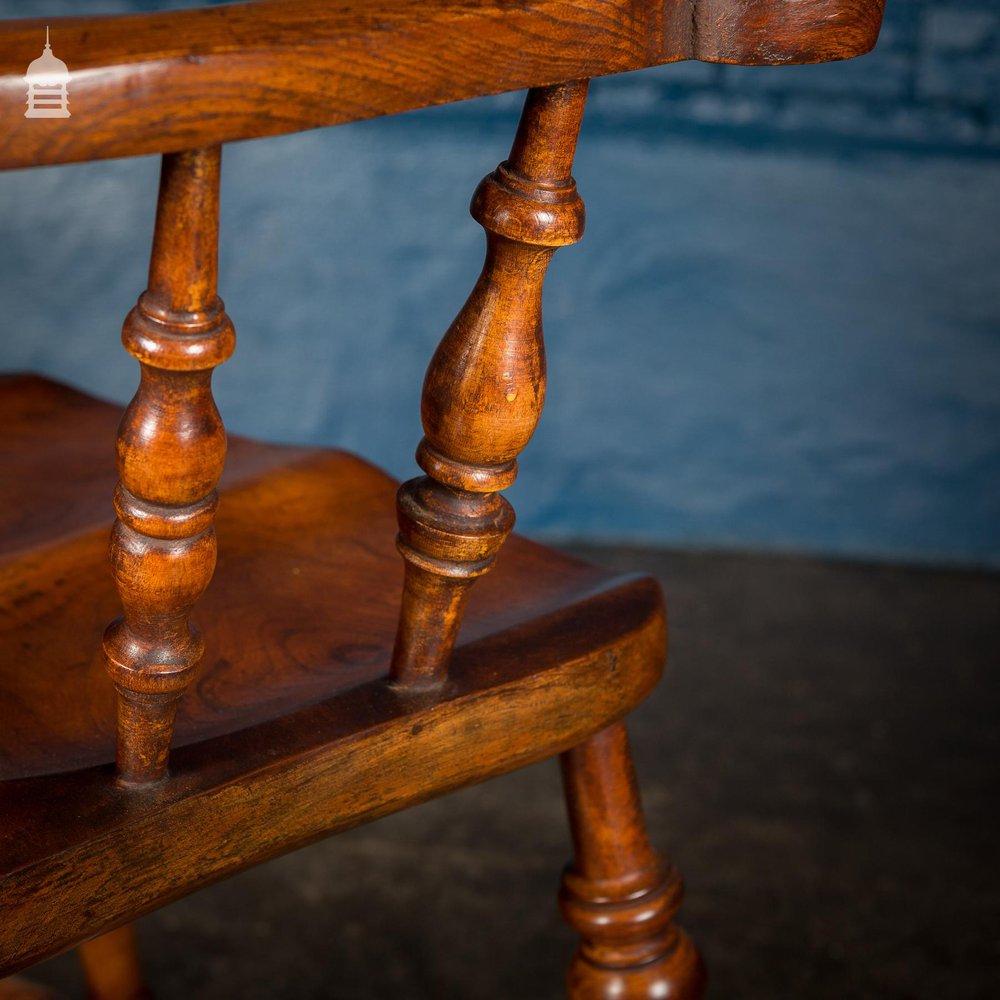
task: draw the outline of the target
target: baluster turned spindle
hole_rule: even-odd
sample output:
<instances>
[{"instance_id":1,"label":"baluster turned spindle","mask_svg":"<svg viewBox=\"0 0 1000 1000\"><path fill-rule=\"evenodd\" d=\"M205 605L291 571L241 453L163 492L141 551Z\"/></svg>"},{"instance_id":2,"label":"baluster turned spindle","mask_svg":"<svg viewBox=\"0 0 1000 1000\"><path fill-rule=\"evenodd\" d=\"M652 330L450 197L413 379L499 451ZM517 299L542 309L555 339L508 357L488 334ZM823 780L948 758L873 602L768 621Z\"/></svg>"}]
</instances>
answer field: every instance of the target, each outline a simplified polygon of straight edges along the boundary
<instances>
[{"instance_id":1,"label":"baluster turned spindle","mask_svg":"<svg viewBox=\"0 0 1000 1000\"><path fill-rule=\"evenodd\" d=\"M517 457L532 435L541 412L545 389L545 365L541 318L542 287L548 264L556 248L579 241L584 227L584 207L570 173L587 92L586 80L530 90L509 159L481 182L472 200L471 214L486 229L487 249L483 270L472 293L440 343L425 377L422 401L424 437L417 450L417 462L427 475L405 483L398 493L399 547L405 561L405 580L400 621L392 663L392 677L397 686L414 690L443 682L471 582L488 570L514 523L513 509L499 491L511 486L517 474Z\"/></svg>"},{"instance_id":2,"label":"baluster turned spindle","mask_svg":"<svg viewBox=\"0 0 1000 1000\"><path fill-rule=\"evenodd\" d=\"M202 640L189 620L191 609L212 578L217 554L213 518L218 501L215 487L223 469L226 449L225 431L211 392L211 371L233 353L235 333L217 292L217 265L220 147L164 155L148 286L123 325L122 341L141 366L140 385L120 424L117 447L120 481L114 498L117 515L111 538L111 564L125 613L105 632L104 649L107 666L118 692L118 773L122 781L141 784L165 776L177 702L190 681L203 652Z\"/></svg>"}]
</instances>

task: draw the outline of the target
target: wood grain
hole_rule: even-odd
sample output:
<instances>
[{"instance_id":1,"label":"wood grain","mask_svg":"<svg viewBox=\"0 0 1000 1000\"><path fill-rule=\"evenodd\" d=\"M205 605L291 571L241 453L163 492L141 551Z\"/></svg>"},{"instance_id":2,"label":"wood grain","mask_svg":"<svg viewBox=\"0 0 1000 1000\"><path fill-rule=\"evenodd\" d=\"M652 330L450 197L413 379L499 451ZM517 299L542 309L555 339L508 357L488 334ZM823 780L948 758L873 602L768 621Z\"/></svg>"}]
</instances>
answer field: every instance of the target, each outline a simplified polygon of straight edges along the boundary
<instances>
[{"instance_id":1,"label":"wood grain","mask_svg":"<svg viewBox=\"0 0 1000 1000\"><path fill-rule=\"evenodd\" d=\"M265 0L200 9L113 17L77 17L0 22L0 169L173 151L348 122L497 93L622 72L685 59L758 64L813 62L853 57L869 50L878 36L883 0L534 0L345 0L335 5L322 0ZM25 120L25 68L41 51L46 23L50 24L53 50L70 68L70 119Z\"/></svg>"},{"instance_id":2,"label":"wood grain","mask_svg":"<svg viewBox=\"0 0 1000 1000\"><path fill-rule=\"evenodd\" d=\"M542 291L547 268L555 250L582 237L585 208L570 174L587 94L586 80L529 90L509 159L482 181L472 199L471 213L486 230L486 258L475 287L434 353L424 381L421 412L425 435L417 450L417 462L427 474L404 483L398 494L399 548L406 566L399 628L393 656L393 680L399 687L424 688L443 683L472 583L490 570L515 521L513 508L500 492L514 482L518 456L531 438L542 411L545 392L545 358L542 328Z\"/></svg>"},{"instance_id":3,"label":"wood grain","mask_svg":"<svg viewBox=\"0 0 1000 1000\"><path fill-rule=\"evenodd\" d=\"M263 0L201 9L119 17L62 18L50 21L53 50L70 66L70 118L26 120L24 70L40 51L44 21L0 22L0 169L151 153L166 154L148 289L125 324L123 342L141 364L141 386L121 425L112 566L126 615L107 631L104 651L122 706L117 728L115 690L104 673L99 638L119 602L105 561L116 409L38 378L0 378L0 669L0 976L81 943L93 990L113 1000L144 994L127 921L217 879L324 836L561 752L575 854L563 880L562 912L583 938L567 982L572 1000L697 1000L705 983L698 952L672 921L682 895L679 875L648 843L622 717L647 694L662 670L667 635L661 592L652 580L611 575L509 535L514 515L501 496L540 414L545 385L540 309L542 279L552 250L580 238L584 212L570 172L588 78L684 59L770 64L845 59L869 50L878 35L881 0ZM511 156L477 189L472 212L488 232L486 261L478 284L443 340L425 380L418 462L427 475L401 488L373 467L346 453L233 441L218 516L216 490L227 443L210 391L211 370L233 350L233 331L215 291L220 144L351 121L526 87L531 88ZM200 605L206 656L188 615L211 579ZM406 578L392 541L397 520Z\"/></svg>"},{"instance_id":4,"label":"wood grain","mask_svg":"<svg viewBox=\"0 0 1000 1000\"><path fill-rule=\"evenodd\" d=\"M235 441L232 476L247 476L220 508L218 531L224 542L217 575L203 601L208 653L200 680L182 699L169 780L142 788L117 786L112 780L114 702L100 686L100 656L80 659L80 650L99 640L102 606L115 598L112 586L98 571L104 557L98 513L71 499L58 543L10 553L0 564L0 606L5 611L0 639L0 729L8 778L0 786L0 975L16 971L203 885L322 836L567 749L625 714L650 690L662 670L665 638L662 596L653 580L615 577L512 537L497 568L474 593L448 685L422 697L397 695L387 681L402 567L392 544L394 485L385 475L345 455L264 448ZM31 396L39 380L6 380L6 391ZM38 429L21 431L48 475ZM18 779L9 770L19 754L36 763ZM111 430L114 409L92 402ZM101 443L80 441L80 453L97 453ZM62 566L59 585L39 589ZM32 670L23 670L25 642L30 648ZM113 483L114 467L104 458L104 476ZM77 411L88 409L67 390Z\"/></svg>"},{"instance_id":5,"label":"wood grain","mask_svg":"<svg viewBox=\"0 0 1000 1000\"><path fill-rule=\"evenodd\" d=\"M396 481L362 460L342 452L263 445L233 436L216 521L220 556L215 576L198 607L207 654L177 709L175 748L247 729L388 676L404 569L394 546ZM0 379L0 466L19 470L16 478L0 477L0 782L113 763L115 755L115 698L101 661L101 633L117 607L117 594L107 566L107 538L116 473L112 446L119 409L40 378ZM493 572L472 596L457 648L531 624L629 582L514 535ZM71 489L81 468L91 477L84 491ZM59 465L68 452L76 461Z\"/></svg>"},{"instance_id":6,"label":"wood grain","mask_svg":"<svg viewBox=\"0 0 1000 1000\"><path fill-rule=\"evenodd\" d=\"M118 692L118 780L136 783L160 780L165 776L177 704L201 658L204 644L189 615L210 581L216 564L217 543L213 520L218 504L216 485L225 467L226 435L210 389L213 369L228 358L236 345L233 326L216 291L221 148L215 147L165 155L163 162L148 287L126 319L121 340L140 365L140 386L123 416L117 439L119 482L113 498L117 515L112 531L110 549L113 573L124 612L108 626L103 645L107 668Z\"/></svg>"},{"instance_id":7,"label":"wood grain","mask_svg":"<svg viewBox=\"0 0 1000 1000\"><path fill-rule=\"evenodd\" d=\"M705 970L699 954L687 935L673 921L684 892L678 871L652 847L647 834L625 723L619 722L563 754L561 760L567 806L574 845L574 860L564 873L560 901L565 920L581 934L582 942L566 977L570 1000L615 1000L625 997L695 1000L705 991Z\"/></svg>"}]
</instances>

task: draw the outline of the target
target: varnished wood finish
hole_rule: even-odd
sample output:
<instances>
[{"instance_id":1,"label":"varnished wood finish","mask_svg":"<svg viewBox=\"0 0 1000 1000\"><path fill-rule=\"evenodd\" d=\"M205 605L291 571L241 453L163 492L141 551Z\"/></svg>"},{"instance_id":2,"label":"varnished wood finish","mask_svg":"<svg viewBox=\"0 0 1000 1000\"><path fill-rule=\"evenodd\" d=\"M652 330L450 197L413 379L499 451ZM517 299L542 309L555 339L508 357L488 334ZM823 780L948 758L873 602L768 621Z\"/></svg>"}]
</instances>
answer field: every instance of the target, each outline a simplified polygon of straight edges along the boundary
<instances>
[{"instance_id":1,"label":"varnished wood finish","mask_svg":"<svg viewBox=\"0 0 1000 1000\"><path fill-rule=\"evenodd\" d=\"M396 482L367 463L343 452L262 445L233 437L220 489L225 497L216 518L220 552L215 578L197 607L206 645L205 661L178 706L174 743L180 747L249 728L388 676L403 570L394 542ZM114 458L106 443L114 438L118 409L39 378L0 378L0 465L15 474L0 480L0 782L113 763L115 755L115 697L100 654L100 634L119 601L106 564L108 498L115 481ZM567 612L590 598L632 583L514 536L503 551L497 570L478 585L470 601L459 649Z\"/></svg>"},{"instance_id":2,"label":"varnished wood finish","mask_svg":"<svg viewBox=\"0 0 1000 1000\"><path fill-rule=\"evenodd\" d=\"M393 543L395 483L369 465L343 453L261 446L233 438L217 525L221 546L216 577L199 605L208 655L199 680L181 699L169 780L138 790L113 783L114 703L97 648L105 615L117 598L105 569L106 494L116 475L105 442L113 436L115 409L39 379L0 380L0 460L22 477L0 485L0 699L0 926L0 975L17 970L227 874L330 833L559 752L625 714L649 691L662 670L665 635L660 589L650 579L615 576L512 536L492 572L474 589L448 684L428 696L400 698L387 683L403 568ZM50 459L64 454L77 456L65 471L70 479L82 468L94 478L80 495L65 489ZM35 482L33 514L14 502L20 482Z\"/></svg>"},{"instance_id":3,"label":"varnished wood finish","mask_svg":"<svg viewBox=\"0 0 1000 1000\"><path fill-rule=\"evenodd\" d=\"M88 1000L151 1000L151 995L144 982L140 965L134 929L131 925L126 925L82 944L77 950L88 987Z\"/></svg>"},{"instance_id":4,"label":"varnished wood finish","mask_svg":"<svg viewBox=\"0 0 1000 1000\"><path fill-rule=\"evenodd\" d=\"M704 993L705 975L700 957L688 938L672 921L683 896L679 873L652 848L647 835L625 725L619 722L564 754L561 759L575 858L564 874L560 902L565 919L582 935L582 945L568 973L569 1000L694 1000Z\"/></svg>"},{"instance_id":5,"label":"varnished wood finish","mask_svg":"<svg viewBox=\"0 0 1000 1000\"><path fill-rule=\"evenodd\" d=\"M885 0L694 0L689 6L691 40L687 57L709 62L750 65L775 65L825 62L850 58L868 52L877 40ZM667 1L668 23L680 16L683 5Z\"/></svg>"},{"instance_id":6,"label":"varnished wood finish","mask_svg":"<svg viewBox=\"0 0 1000 1000\"><path fill-rule=\"evenodd\" d=\"M273 0L200 9L111 17L72 17L0 22L0 116L7 126L0 138L0 168L166 152L347 122L491 94L622 72L685 59L751 64L814 62L853 57L870 49L878 34L884 0L534 0L529 4L490 0ZM38 54L46 25L50 24L53 49L69 66L72 118L49 121L24 120L24 69Z\"/></svg>"},{"instance_id":7,"label":"varnished wood finish","mask_svg":"<svg viewBox=\"0 0 1000 1000\"><path fill-rule=\"evenodd\" d=\"M231 355L236 335L217 293L217 262L220 154L219 146L164 156L148 287L124 323L122 339L127 351L141 363L140 387L122 419L118 434L119 484L114 497L117 516L111 539L112 566L125 614L110 625L103 641L107 666L118 692L118 769L120 780L137 783L157 780L165 776L177 701L192 680L203 651L202 639L189 620L191 610L213 576L217 547L213 519L218 502L216 485L223 470L226 448L225 432L211 393L211 371Z\"/></svg>"},{"instance_id":8,"label":"varnished wood finish","mask_svg":"<svg viewBox=\"0 0 1000 1000\"><path fill-rule=\"evenodd\" d=\"M425 378L422 401L423 438L416 459L427 475L405 483L398 494L399 546L406 565L399 629L393 657L393 679L399 687L422 689L443 682L471 583L488 570L514 524L514 511L500 492L515 480L518 456L531 437L541 413L545 390L545 362L541 311L544 276L555 248L578 241L584 228L584 207L570 173L587 93L586 81L529 91L509 159L483 180L473 197L471 211L487 234L486 260L476 286L437 349Z\"/></svg>"},{"instance_id":9,"label":"varnished wood finish","mask_svg":"<svg viewBox=\"0 0 1000 1000\"><path fill-rule=\"evenodd\" d=\"M877 37L883 0L342 0L265 0L200 9L128 16L0 22L0 169L149 153L165 153L148 288L126 321L122 341L141 366L141 384L119 427L111 576L106 557L115 409L36 377L0 378L0 715L0 977L78 944L95 999L136 1000L144 994L128 921L194 889L300 845L560 752L576 853L563 881L562 911L584 939L567 980L572 1000L697 1000L705 983L698 952L672 922L682 894L679 876L647 840L622 718L653 686L664 664L665 620L660 589L648 578L616 577L512 536L513 512L502 496L541 412L545 386L540 290L550 256L583 233L583 207L570 174L588 78L687 58L760 64L824 61L862 54ZM340 452L233 442L218 516L216 491L228 445L211 393L211 372L233 349L234 332L216 292L220 150L224 142L349 121L524 87L531 87L510 157L478 187L471 209L488 234L484 272L433 358L425 380L418 463L426 474L400 488L368 463ZM36 55L47 22L54 50L69 66L70 119L24 119L24 69ZM189 622L196 601L205 640ZM0 994L31 989L9 978Z\"/></svg>"}]
</instances>

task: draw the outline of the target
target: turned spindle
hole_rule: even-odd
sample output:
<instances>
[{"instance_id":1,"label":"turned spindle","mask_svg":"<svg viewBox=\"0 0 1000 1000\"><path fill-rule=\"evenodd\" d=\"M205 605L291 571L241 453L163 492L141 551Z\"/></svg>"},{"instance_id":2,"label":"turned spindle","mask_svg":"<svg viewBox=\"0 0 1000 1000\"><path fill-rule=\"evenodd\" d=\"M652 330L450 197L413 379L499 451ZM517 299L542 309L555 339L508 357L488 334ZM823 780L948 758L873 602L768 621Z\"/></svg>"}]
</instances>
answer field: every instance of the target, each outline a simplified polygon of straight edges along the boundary
<instances>
[{"instance_id":1,"label":"turned spindle","mask_svg":"<svg viewBox=\"0 0 1000 1000\"><path fill-rule=\"evenodd\" d=\"M514 524L514 510L501 494L516 478L518 456L533 434L542 409L545 390L545 362L541 317L542 288L547 267L556 248L579 241L584 227L584 207L570 173L586 97L587 81L577 81L529 91L509 158L481 182L472 199L471 214L486 229L486 258L477 284L434 354L424 381L421 411L424 435L415 457L426 475L405 483L398 493L399 548L406 563L402 607L392 664L392 680L399 689L430 688L444 681L471 582L487 571Z\"/></svg>"},{"instance_id":2,"label":"turned spindle","mask_svg":"<svg viewBox=\"0 0 1000 1000\"><path fill-rule=\"evenodd\" d=\"M117 443L119 482L115 495L116 518L110 545L113 573L125 613L108 627L104 641L105 662L118 692L118 774L122 782L136 784L154 781L165 775L177 702L191 681L204 649L200 635L189 619L191 609L211 580L217 556L213 519L218 500L215 487L223 469L226 450L225 432L211 393L211 371L231 355L236 335L217 293L217 265L220 147L164 155L148 286L123 325L122 344L140 363L140 385L121 422Z\"/></svg>"},{"instance_id":3,"label":"turned spindle","mask_svg":"<svg viewBox=\"0 0 1000 1000\"><path fill-rule=\"evenodd\" d=\"M562 755L561 764L574 849L574 862L564 872L560 903L565 920L581 935L582 943L570 967L567 983L570 1000L660 1000L695 1000L704 993L705 973L699 954L686 934L672 922L684 894L679 872L653 848L648 838L625 725L620 721Z\"/></svg>"}]
</instances>

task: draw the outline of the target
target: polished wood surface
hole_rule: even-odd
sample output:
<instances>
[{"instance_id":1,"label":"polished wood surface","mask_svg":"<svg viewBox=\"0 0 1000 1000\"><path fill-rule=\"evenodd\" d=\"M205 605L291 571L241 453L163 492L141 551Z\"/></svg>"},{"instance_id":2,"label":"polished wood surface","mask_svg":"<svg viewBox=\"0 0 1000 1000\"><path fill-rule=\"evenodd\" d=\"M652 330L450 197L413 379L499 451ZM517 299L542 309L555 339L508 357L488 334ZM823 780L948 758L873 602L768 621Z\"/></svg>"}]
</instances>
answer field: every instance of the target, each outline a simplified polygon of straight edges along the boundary
<instances>
[{"instance_id":1,"label":"polished wood surface","mask_svg":"<svg viewBox=\"0 0 1000 1000\"><path fill-rule=\"evenodd\" d=\"M583 942L568 972L568 991L572 1000L616 1000L621 997L667 998L700 996L705 986L705 971L700 956L685 933L672 922L684 894L679 873L649 844L625 724L616 723L562 755L561 762L575 858L564 874L560 903L565 920L579 932Z\"/></svg>"},{"instance_id":2,"label":"polished wood surface","mask_svg":"<svg viewBox=\"0 0 1000 1000\"><path fill-rule=\"evenodd\" d=\"M127 350L140 364L140 385L121 422L117 441L119 481L115 494L116 519L111 536L111 566L125 613L107 628L103 645L107 668L118 692L118 778L140 784L165 777L177 703L190 682L204 650L200 633L189 619L194 605L212 578L218 545L212 520L219 501L216 486L225 463L226 435L210 389L213 369L228 358L236 345L233 327L217 294L220 150L219 146L164 156L148 287L126 319L121 337Z\"/></svg>"},{"instance_id":3,"label":"polished wood surface","mask_svg":"<svg viewBox=\"0 0 1000 1000\"><path fill-rule=\"evenodd\" d=\"M193 684L180 699L174 745L181 746L247 729L388 675L404 571L395 548L394 481L373 466L344 452L262 445L236 437L232 439L216 524L220 545L218 570L197 610L208 652ZM107 565L108 514L115 481L113 442L119 409L38 377L0 378L0 465L17 473L0 481L0 580L4 614L0 622L0 781L111 764L115 757L115 696L102 665L100 636L119 603ZM458 648L484 641L611 594L617 587L648 593L649 583L624 580L515 536L503 553L497 573L484 580L471 603ZM88 471L87 489L74 491L78 470Z\"/></svg>"},{"instance_id":4,"label":"polished wood surface","mask_svg":"<svg viewBox=\"0 0 1000 1000\"><path fill-rule=\"evenodd\" d=\"M44 21L0 22L0 111L12 125L0 139L0 169L156 152L164 154L148 288L124 323L123 344L140 364L140 387L120 423L116 408L35 376L0 377L0 782L0 976L77 945L97 1000L139 1000L145 993L128 921L199 887L319 838L559 753L576 856L562 880L561 909L583 941L566 980L570 1000L698 1000L706 982L699 954L673 920L681 899L680 877L647 839L623 718L649 691L662 671L667 630L660 589L646 577L618 577L510 535L514 514L503 494L540 416L546 387L540 291L553 251L581 237L585 213L570 172L590 77L682 59L775 64L848 58L872 47L881 19L881 0L542 0L527 5L495 0L265 0L169 13L50 20L53 49L70 65L70 118L24 120L24 68L38 53ZM234 331L216 291L221 144L389 113L531 86L509 158L481 183L471 205L488 238L482 275L431 361L424 384L418 464L426 474L401 486L366 462L343 452L229 441L211 395L211 373L234 349ZM0 984L0 995L31 994L16 977Z\"/></svg>"},{"instance_id":5,"label":"polished wood surface","mask_svg":"<svg viewBox=\"0 0 1000 1000\"><path fill-rule=\"evenodd\" d=\"M197 680L181 699L169 780L147 787L115 786L110 766L114 756L114 697L98 652L102 625L117 599L106 566L107 510L93 481L89 502L73 494L52 470L46 440L58 455L72 436L81 467L101 468L107 497L116 479L111 451L116 409L38 378L7 378L0 387L2 460L46 481L33 492L38 517L56 541L27 546L7 537L31 521L22 514L0 523L3 630L0 634L0 733L4 780L0 789L0 972L15 971L217 878L314 839L561 751L625 714L648 692L662 668L665 633L660 589L648 578L619 578L514 536L472 596L447 685L422 697L397 694L387 681L403 571L393 543L395 483L366 463L342 453L260 446L234 438L217 521L221 552L215 577L200 605L207 652ZM5 501L16 497L17 483L4 479Z\"/></svg>"},{"instance_id":6,"label":"polished wood surface","mask_svg":"<svg viewBox=\"0 0 1000 1000\"><path fill-rule=\"evenodd\" d=\"M0 168L174 151L358 120L491 94L634 70L684 59L751 64L784 64L849 58L870 50L877 37L884 0L539 0L518 4L497 0L268 0L198 9L124 16L55 18L0 22ZM24 69L40 52L47 23L54 51L69 67L70 119L24 120Z\"/></svg>"},{"instance_id":7,"label":"polished wood surface","mask_svg":"<svg viewBox=\"0 0 1000 1000\"><path fill-rule=\"evenodd\" d=\"M516 477L518 456L530 439L540 418L545 392L545 359L542 326L542 286L554 249L577 241L584 232L584 207L570 173L587 94L586 81L530 90L509 158L482 181L472 200L472 215L486 228L486 261L473 291L436 350L425 377L422 400L423 437L416 458L427 475L405 483L398 494L399 544L406 566L399 630L393 656L393 678L398 687L426 688L443 682L471 584L490 569L514 522L514 510L501 493Z\"/></svg>"}]
</instances>

